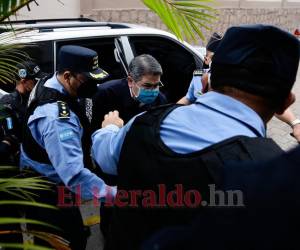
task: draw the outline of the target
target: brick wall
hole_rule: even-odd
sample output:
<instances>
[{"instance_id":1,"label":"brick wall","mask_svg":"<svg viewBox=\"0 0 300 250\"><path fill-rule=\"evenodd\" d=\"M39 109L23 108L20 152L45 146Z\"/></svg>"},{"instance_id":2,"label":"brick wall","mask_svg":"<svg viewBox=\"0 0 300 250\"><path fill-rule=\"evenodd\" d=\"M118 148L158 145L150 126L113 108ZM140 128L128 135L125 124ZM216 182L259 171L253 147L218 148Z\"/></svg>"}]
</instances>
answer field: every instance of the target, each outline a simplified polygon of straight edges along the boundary
<instances>
[{"instance_id":1,"label":"brick wall","mask_svg":"<svg viewBox=\"0 0 300 250\"><path fill-rule=\"evenodd\" d=\"M212 26L212 31L203 30L203 32L207 38L215 31L222 33L229 27L233 25L244 24L250 24L259 23L275 25L289 31L294 31L295 28L300 26L300 6L295 8L273 8L275 9L267 8L225 8L219 9L218 20ZM161 22L159 18L153 13L146 9L140 8L141 9L136 8L134 9L105 9L93 10L90 15L85 15L86 17L90 17L98 21L126 22L131 23L139 24L152 27L166 30L165 26ZM198 42L202 45L202 40Z\"/></svg>"}]
</instances>

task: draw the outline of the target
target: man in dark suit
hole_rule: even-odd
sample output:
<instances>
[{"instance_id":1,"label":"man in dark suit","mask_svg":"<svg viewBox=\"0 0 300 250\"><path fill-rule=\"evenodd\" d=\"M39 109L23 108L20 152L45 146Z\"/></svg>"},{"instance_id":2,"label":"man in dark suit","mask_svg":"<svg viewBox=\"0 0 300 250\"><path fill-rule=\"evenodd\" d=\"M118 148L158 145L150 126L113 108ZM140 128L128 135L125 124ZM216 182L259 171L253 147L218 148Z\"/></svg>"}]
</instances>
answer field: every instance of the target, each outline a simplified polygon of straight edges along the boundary
<instances>
[{"instance_id":1,"label":"man in dark suit","mask_svg":"<svg viewBox=\"0 0 300 250\"><path fill-rule=\"evenodd\" d=\"M100 85L97 92L93 97L92 122L92 131L96 130L100 128L105 115L111 111L118 110L121 118L122 118L126 124L131 118L137 114L147 110L152 107L167 103L166 97L158 89L164 85L160 82L160 78L163 72L161 66L157 60L149 55L146 54L135 57L129 65L129 71L127 79L122 79L112 80Z\"/></svg>"}]
</instances>

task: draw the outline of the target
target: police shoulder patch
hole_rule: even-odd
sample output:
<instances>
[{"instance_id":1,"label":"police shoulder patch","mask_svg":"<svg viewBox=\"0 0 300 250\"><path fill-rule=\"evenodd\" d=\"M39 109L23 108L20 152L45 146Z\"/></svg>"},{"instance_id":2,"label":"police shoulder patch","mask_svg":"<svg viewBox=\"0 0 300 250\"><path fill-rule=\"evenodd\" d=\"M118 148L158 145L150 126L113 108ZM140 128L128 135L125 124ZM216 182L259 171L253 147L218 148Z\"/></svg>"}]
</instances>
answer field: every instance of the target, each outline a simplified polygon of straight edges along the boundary
<instances>
[{"instance_id":1,"label":"police shoulder patch","mask_svg":"<svg viewBox=\"0 0 300 250\"><path fill-rule=\"evenodd\" d=\"M58 113L59 119L69 119L70 117L70 110L67 103L62 101L57 101L58 109Z\"/></svg>"},{"instance_id":2,"label":"police shoulder patch","mask_svg":"<svg viewBox=\"0 0 300 250\"><path fill-rule=\"evenodd\" d=\"M64 130L59 133L59 137L61 141L64 141L74 137L74 132L70 129L66 129Z\"/></svg>"}]
</instances>

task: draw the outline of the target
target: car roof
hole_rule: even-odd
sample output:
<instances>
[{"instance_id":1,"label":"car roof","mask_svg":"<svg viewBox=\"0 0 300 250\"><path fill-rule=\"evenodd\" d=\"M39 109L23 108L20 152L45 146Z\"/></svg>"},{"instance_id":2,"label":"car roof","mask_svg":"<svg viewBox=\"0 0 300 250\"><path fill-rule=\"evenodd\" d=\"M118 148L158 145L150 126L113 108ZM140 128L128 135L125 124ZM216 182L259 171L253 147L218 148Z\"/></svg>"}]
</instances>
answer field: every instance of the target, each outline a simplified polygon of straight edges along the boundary
<instances>
[{"instance_id":1,"label":"car roof","mask_svg":"<svg viewBox=\"0 0 300 250\"><path fill-rule=\"evenodd\" d=\"M102 22L57 22L51 23L43 22L45 23L31 24L17 24L13 25L13 28L18 31L14 40L17 40L27 42L42 41L55 40L86 37L101 36L141 34L165 35L170 36L170 33L160 30L152 28L142 26L134 24L124 23ZM9 29L10 27L6 25L5 26L1 25L2 30ZM7 34L7 32L3 32L2 34Z\"/></svg>"},{"instance_id":2,"label":"car roof","mask_svg":"<svg viewBox=\"0 0 300 250\"><path fill-rule=\"evenodd\" d=\"M74 28L95 27L104 27L112 29L131 28L137 27L138 25L126 23L108 22L93 22L87 21L89 22L67 21L60 21L56 20L55 22L50 21L36 22L23 22L5 23L1 23L0 28L3 32L11 29L12 26L15 29L25 29L29 30L32 29L36 29L40 31L41 32L50 31L55 28Z\"/></svg>"},{"instance_id":3,"label":"car roof","mask_svg":"<svg viewBox=\"0 0 300 250\"><path fill-rule=\"evenodd\" d=\"M0 35L0 39L10 33L12 33L11 31L7 32L8 31L3 32L6 29L11 29L11 25L17 31L11 40L11 43L32 43L46 41L56 41L69 40L81 38L84 39L100 37L106 37L127 35L158 36L167 37L170 39L178 41L176 37L170 33L165 31L135 24L125 23L107 22L83 21L79 21L71 19L67 21L61 20L54 20L56 21L48 20L42 20L42 22L28 22L30 23L20 21L2 25L0 27L0 31L2 28L2 33ZM188 43L182 42L186 46L203 59L203 54Z\"/></svg>"}]
</instances>

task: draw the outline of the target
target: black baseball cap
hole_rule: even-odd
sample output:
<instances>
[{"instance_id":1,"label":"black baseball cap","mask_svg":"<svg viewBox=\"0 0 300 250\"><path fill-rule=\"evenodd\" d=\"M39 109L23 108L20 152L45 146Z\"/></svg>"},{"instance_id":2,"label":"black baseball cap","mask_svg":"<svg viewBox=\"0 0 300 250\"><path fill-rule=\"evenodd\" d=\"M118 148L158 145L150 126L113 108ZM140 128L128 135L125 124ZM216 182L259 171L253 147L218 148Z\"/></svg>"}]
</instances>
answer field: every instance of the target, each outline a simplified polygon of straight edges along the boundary
<instances>
[{"instance_id":1,"label":"black baseball cap","mask_svg":"<svg viewBox=\"0 0 300 250\"><path fill-rule=\"evenodd\" d=\"M212 52L215 52L222 38L218 33L214 32L212 36L210 38L206 46L206 49Z\"/></svg>"},{"instance_id":2,"label":"black baseball cap","mask_svg":"<svg viewBox=\"0 0 300 250\"><path fill-rule=\"evenodd\" d=\"M297 38L288 32L274 26L258 24L259 25L245 25L232 27L227 30L218 47L214 55L211 68L211 85L213 89L219 86L232 86L250 93L270 98L272 97L285 98L289 94L296 79L300 56L300 43Z\"/></svg>"},{"instance_id":3,"label":"black baseball cap","mask_svg":"<svg viewBox=\"0 0 300 250\"><path fill-rule=\"evenodd\" d=\"M108 77L110 75L98 66L98 56L97 52L88 48L83 47L74 45L66 45L61 47L58 53L58 71L67 69L71 71L77 72L85 75L88 79L98 81L102 80Z\"/></svg>"},{"instance_id":4,"label":"black baseball cap","mask_svg":"<svg viewBox=\"0 0 300 250\"><path fill-rule=\"evenodd\" d=\"M20 79L30 79L35 80L40 78L44 76L44 74L36 63L32 61L25 61L21 63L20 63L16 66L17 70L17 74Z\"/></svg>"}]
</instances>

